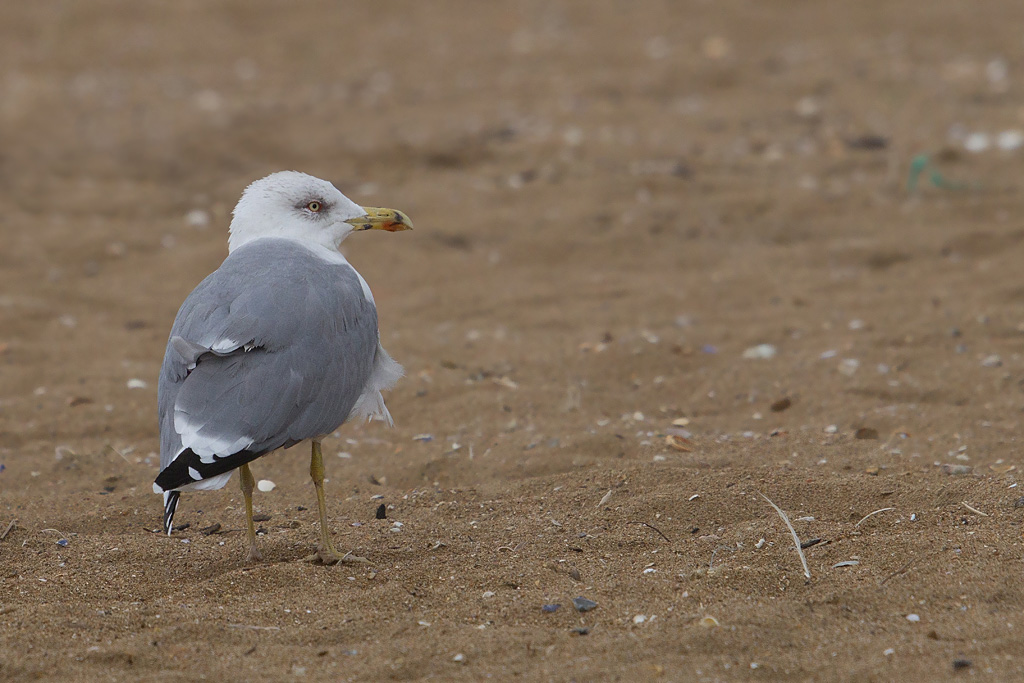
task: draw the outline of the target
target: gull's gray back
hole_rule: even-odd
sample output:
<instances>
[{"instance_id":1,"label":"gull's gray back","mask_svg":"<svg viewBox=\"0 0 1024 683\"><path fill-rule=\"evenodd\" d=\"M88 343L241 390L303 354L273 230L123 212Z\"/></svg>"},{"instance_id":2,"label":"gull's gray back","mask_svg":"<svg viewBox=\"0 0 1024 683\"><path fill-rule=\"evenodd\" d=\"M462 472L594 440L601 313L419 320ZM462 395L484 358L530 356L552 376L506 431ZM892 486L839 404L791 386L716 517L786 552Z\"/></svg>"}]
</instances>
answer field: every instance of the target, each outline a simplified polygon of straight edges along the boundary
<instances>
[{"instance_id":1,"label":"gull's gray back","mask_svg":"<svg viewBox=\"0 0 1024 683\"><path fill-rule=\"evenodd\" d=\"M182 305L172 328L158 384L158 407L161 435L161 469L183 449L182 426L186 427L185 445L202 455L201 446L223 457L242 449L263 453L333 432L347 418L371 375L378 346L376 307L365 297L358 274L346 263L330 263L290 240L267 238L249 243L232 252L218 269L199 284Z\"/></svg>"}]
</instances>

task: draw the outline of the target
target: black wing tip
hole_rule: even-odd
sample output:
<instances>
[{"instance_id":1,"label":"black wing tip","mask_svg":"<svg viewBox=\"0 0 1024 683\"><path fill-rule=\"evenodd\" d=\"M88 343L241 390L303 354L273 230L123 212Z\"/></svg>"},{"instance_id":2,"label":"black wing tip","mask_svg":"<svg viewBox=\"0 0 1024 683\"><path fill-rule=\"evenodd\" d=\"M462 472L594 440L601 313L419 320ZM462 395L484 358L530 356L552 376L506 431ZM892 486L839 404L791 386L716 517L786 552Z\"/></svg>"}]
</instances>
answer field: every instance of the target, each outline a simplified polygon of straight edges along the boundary
<instances>
[{"instance_id":1,"label":"black wing tip","mask_svg":"<svg viewBox=\"0 0 1024 683\"><path fill-rule=\"evenodd\" d=\"M163 520L163 531L169 536L171 535L173 519L180 497L180 492L176 491L167 491L165 494L165 504Z\"/></svg>"},{"instance_id":2,"label":"black wing tip","mask_svg":"<svg viewBox=\"0 0 1024 683\"><path fill-rule=\"evenodd\" d=\"M217 456L212 463L204 463L201 458L190 449L186 449L181 453L159 473L155 480L155 484L165 492L173 492L177 489L197 481L205 480L235 469L263 455L269 451L256 451L242 450L227 456Z\"/></svg>"}]
</instances>

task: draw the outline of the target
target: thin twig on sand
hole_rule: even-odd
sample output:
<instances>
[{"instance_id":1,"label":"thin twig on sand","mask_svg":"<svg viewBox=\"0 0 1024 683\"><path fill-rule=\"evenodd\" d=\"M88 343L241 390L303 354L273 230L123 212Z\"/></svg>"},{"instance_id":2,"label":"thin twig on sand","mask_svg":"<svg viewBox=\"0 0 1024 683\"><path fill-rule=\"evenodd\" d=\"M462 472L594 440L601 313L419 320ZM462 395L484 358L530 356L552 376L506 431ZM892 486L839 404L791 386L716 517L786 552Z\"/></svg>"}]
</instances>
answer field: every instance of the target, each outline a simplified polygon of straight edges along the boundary
<instances>
[{"instance_id":1,"label":"thin twig on sand","mask_svg":"<svg viewBox=\"0 0 1024 683\"><path fill-rule=\"evenodd\" d=\"M960 504L970 511L981 516L988 517L989 515L973 507L964 501Z\"/></svg>"},{"instance_id":2,"label":"thin twig on sand","mask_svg":"<svg viewBox=\"0 0 1024 683\"><path fill-rule=\"evenodd\" d=\"M855 527L859 527L862 523L872 516L886 511L890 511L896 509L893 507L888 507L886 508L878 509L864 516L860 521L855 524Z\"/></svg>"},{"instance_id":3,"label":"thin twig on sand","mask_svg":"<svg viewBox=\"0 0 1024 683\"><path fill-rule=\"evenodd\" d=\"M129 464L133 464L131 460L123 453L112 445L110 444L105 444L107 448L122 458L125 462Z\"/></svg>"},{"instance_id":4,"label":"thin twig on sand","mask_svg":"<svg viewBox=\"0 0 1024 683\"><path fill-rule=\"evenodd\" d=\"M669 538L656 527L646 522L640 521L630 521L626 524L633 524L642 525L647 527L653 530L659 534L666 542L671 542Z\"/></svg>"},{"instance_id":5,"label":"thin twig on sand","mask_svg":"<svg viewBox=\"0 0 1024 683\"><path fill-rule=\"evenodd\" d=\"M922 559L934 557L936 555L944 551L946 549L945 548L923 555L919 555L908 561L880 582L879 587L883 586L891 579L905 572Z\"/></svg>"},{"instance_id":6,"label":"thin twig on sand","mask_svg":"<svg viewBox=\"0 0 1024 683\"><path fill-rule=\"evenodd\" d=\"M1 534L0 532L0 541L4 540L9 533L15 526L18 520L14 518L7 526Z\"/></svg>"},{"instance_id":7,"label":"thin twig on sand","mask_svg":"<svg viewBox=\"0 0 1024 683\"><path fill-rule=\"evenodd\" d=\"M778 507L775 503L762 493L760 494L775 510L787 526L793 538L796 549L801 561L805 578L810 580L811 576L805 556L801 546L801 542L795 530L787 516L782 509Z\"/></svg>"}]
</instances>

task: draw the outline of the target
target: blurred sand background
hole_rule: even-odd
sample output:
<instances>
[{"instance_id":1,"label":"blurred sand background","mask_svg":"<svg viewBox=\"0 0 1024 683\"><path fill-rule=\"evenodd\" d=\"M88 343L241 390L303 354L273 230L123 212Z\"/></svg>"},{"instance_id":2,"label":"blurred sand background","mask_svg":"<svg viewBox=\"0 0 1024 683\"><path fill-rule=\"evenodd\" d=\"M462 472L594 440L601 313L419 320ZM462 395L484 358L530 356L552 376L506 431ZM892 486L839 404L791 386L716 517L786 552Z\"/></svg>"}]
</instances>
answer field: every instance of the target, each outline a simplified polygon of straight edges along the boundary
<instances>
[{"instance_id":1,"label":"blurred sand background","mask_svg":"<svg viewBox=\"0 0 1024 683\"><path fill-rule=\"evenodd\" d=\"M1024 134L1024 4L1016 1L724 2L378 2L4 2L0 19L0 534L0 678L7 680L866 680L1017 679L1024 669L1019 428L1024 404L1024 231L1020 187ZM373 567L321 567L300 561L316 544L315 503L305 445L255 462L254 473L277 487L256 497L266 563L245 565L239 488L184 496L176 521L190 527L170 538L157 534L155 381L173 314L187 293L225 257L229 211L248 182L281 168L327 177L356 202L404 209L418 226L414 233L353 235L343 249L374 289L384 343L408 374L387 399L398 426L348 425L324 445L335 543L372 559ZM787 511L806 549L812 580L805 581L790 534L760 492ZM925 153L929 163L909 190L913 159ZM598 603L586 614L572 608L577 595Z\"/></svg>"}]
</instances>

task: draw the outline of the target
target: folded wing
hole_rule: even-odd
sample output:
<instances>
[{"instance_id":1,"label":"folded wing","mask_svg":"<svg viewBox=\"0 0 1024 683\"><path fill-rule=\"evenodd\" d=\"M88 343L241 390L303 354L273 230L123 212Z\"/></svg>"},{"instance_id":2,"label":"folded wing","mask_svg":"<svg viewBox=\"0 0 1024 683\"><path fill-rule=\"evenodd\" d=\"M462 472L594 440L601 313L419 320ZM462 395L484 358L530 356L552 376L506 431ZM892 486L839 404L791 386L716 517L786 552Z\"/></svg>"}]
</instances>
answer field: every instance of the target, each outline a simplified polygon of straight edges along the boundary
<instances>
[{"instance_id":1,"label":"folded wing","mask_svg":"<svg viewBox=\"0 0 1024 683\"><path fill-rule=\"evenodd\" d=\"M218 487L233 469L265 453L334 431L359 406L377 401L381 389L401 375L401 369L379 346L376 309L363 292L360 276L346 263L327 262L303 247L282 239L257 240L232 252L219 269L203 281L184 302L172 328L158 387L158 407L161 431L161 473L156 482L160 490Z\"/></svg>"}]
</instances>

